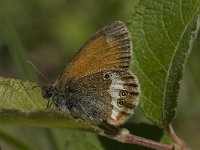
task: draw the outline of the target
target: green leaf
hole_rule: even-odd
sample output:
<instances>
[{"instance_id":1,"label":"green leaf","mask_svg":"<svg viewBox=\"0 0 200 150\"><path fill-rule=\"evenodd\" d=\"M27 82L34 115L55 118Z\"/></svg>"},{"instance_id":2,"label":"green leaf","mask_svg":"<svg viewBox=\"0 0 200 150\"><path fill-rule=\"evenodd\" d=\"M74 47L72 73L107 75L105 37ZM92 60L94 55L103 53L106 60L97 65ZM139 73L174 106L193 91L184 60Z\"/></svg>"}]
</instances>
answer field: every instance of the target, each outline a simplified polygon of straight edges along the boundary
<instances>
[{"instance_id":1,"label":"green leaf","mask_svg":"<svg viewBox=\"0 0 200 150\"><path fill-rule=\"evenodd\" d=\"M138 77L141 87L140 107L142 108L146 116L156 124L162 126L172 122L175 116L177 108L177 97L180 86L180 81L182 80L185 63L191 49L193 40L196 35L199 28L199 16L200 0L154 0L150 1L146 0L141 0L129 22L129 28L131 31L133 39L133 44L134 58L133 71Z\"/></svg>"},{"instance_id":2,"label":"green leaf","mask_svg":"<svg viewBox=\"0 0 200 150\"><path fill-rule=\"evenodd\" d=\"M15 149L24 150L30 150L29 146L28 146L24 143L18 139L14 137L13 137L10 135L0 130L0 140L10 145L11 146L15 147Z\"/></svg>"},{"instance_id":3,"label":"green leaf","mask_svg":"<svg viewBox=\"0 0 200 150\"><path fill-rule=\"evenodd\" d=\"M104 150L104 149L101 144L99 140L97 135L92 133L72 130L65 129L52 129L52 132L56 141L58 144L58 150L62 150L66 149L69 150Z\"/></svg>"},{"instance_id":4,"label":"green leaf","mask_svg":"<svg viewBox=\"0 0 200 150\"><path fill-rule=\"evenodd\" d=\"M65 113L65 112L56 111L55 109L46 109L48 101L41 96L41 91L39 87L33 88L36 85L32 83L27 82L23 82L19 80L7 79L0 77L0 112L1 110L0 117L0 123L3 124L10 124L15 125L13 124L22 125L28 125L42 127L61 127L77 129L85 130L90 131L94 131L94 127L85 123L84 121L78 120L73 119L70 115Z\"/></svg>"}]
</instances>

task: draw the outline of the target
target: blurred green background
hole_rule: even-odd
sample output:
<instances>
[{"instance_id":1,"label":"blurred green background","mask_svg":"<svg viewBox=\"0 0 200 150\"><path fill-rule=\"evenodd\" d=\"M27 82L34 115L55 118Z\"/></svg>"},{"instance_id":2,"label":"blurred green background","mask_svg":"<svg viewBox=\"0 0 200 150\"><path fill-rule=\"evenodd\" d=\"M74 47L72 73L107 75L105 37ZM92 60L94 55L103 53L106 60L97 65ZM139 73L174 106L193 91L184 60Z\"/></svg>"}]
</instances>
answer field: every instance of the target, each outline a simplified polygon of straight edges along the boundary
<instances>
[{"instance_id":1,"label":"blurred green background","mask_svg":"<svg viewBox=\"0 0 200 150\"><path fill-rule=\"evenodd\" d=\"M57 78L62 71L64 67L72 58L74 54L87 39L100 28L117 20L121 20L127 22L135 5L138 0L131 0L127 1L119 0L97 0L93 1L79 0L0 0L0 76L8 78L17 78L34 82L41 84L45 84L44 80L40 78L26 61L29 60L38 67L41 72L52 82ZM81 149L101 149L102 143L99 142L98 137L90 133L60 129L46 129L29 127L0 126L0 146L4 149L34 149ZM195 41L192 52L187 63L179 97L179 104L177 117L173 124L176 132L192 149L200 149L200 74L200 34ZM85 140L85 146L74 144L71 136L78 140ZM140 111L138 116L143 117Z\"/></svg>"}]
</instances>

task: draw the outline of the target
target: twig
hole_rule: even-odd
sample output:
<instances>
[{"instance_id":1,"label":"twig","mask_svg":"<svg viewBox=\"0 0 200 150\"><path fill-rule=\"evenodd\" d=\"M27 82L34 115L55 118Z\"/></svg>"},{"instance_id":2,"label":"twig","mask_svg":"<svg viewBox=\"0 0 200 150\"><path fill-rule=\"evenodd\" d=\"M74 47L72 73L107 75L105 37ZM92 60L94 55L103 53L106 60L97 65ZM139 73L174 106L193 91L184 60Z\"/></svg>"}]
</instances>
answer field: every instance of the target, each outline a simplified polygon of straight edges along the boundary
<instances>
[{"instance_id":1,"label":"twig","mask_svg":"<svg viewBox=\"0 0 200 150\"><path fill-rule=\"evenodd\" d=\"M123 143L128 143L135 144L143 146L150 148L158 149L163 150L173 150L173 146L165 144L160 143L152 140L146 139L142 137L137 136L130 134L111 134L104 132L100 132L100 135L106 137L116 140Z\"/></svg>"},{"instance_id":2,"label":"twig","mask_svg":"<svg viewBox=\"0 0 200 150\"><path fill-rule=\"evenodd\" d=\"M180 139L175 133L170 123L167 127L167 131L169 135L173 141L176 146L178 146L177 150L178 149L183 150L190 150L187 146L187 145L183 143L184 142L180 140Z\"/></svg>"}]
</instances>

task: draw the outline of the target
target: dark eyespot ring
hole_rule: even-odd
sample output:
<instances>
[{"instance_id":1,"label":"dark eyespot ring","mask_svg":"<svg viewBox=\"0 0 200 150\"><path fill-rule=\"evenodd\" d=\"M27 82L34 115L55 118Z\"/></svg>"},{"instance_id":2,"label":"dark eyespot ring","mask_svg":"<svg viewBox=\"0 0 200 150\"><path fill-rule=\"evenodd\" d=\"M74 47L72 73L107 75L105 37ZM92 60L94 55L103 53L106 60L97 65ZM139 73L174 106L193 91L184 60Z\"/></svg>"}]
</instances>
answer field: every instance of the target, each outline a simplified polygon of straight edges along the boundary
<instances>
[{"instance_id":1,"label":"dark eyespot ring","mask_svg":"<svg viewBox=\"0 0 200 150\"><path fill-rule=\"evenodd\" d=\"M119 100L118 99L117 104L119 107L123 107L124 105L124 100Z\"/></svg>"},{"instance_id":2,"label":"dark eyespot ring","mask_svg":"<svg viewBox=\"0 0 200 150\"><path fill-rule=\"evenodd\" d=\"M126 90L121 90L119 94L121 97L126 97L128 93Z\"/></svg>"},{"instance_id":3,"label":"dark eyespot ring","mask_svg":"<svg viewBox=\"0 0 200 150\"><path fill-rule=\"evenodd\" d=\"M109 73L105 73L103 76L103 79L106 80L110 79L110 74Z\"/></svg>"}]
</instances>

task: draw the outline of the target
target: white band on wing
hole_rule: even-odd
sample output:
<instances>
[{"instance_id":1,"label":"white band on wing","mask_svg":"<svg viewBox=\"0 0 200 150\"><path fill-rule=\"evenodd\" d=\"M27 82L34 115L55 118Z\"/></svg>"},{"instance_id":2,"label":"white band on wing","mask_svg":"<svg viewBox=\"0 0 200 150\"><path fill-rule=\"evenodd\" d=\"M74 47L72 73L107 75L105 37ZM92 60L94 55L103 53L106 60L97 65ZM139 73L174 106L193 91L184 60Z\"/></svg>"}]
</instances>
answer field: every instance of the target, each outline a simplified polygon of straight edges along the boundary
<instances>
[{"instance_id":1,"label":"white band on wing","mask_svg":"<svg viewBox=\"0 0 200 150\"><path fill-rule=\"evenodd\" d=\"M111 105L112 103L113 107L111 117L112 119L116 120L120 113L121 112L123 111L123 107L119 107L117 104L117 102L120 98L120 95L119 94L121 90L125 90L125 86L124 88L123 83L124 83L116 73L112 73L111 76L111 78L112 82L108 91L112 98Z\"/></svg>"}]
</instances>

